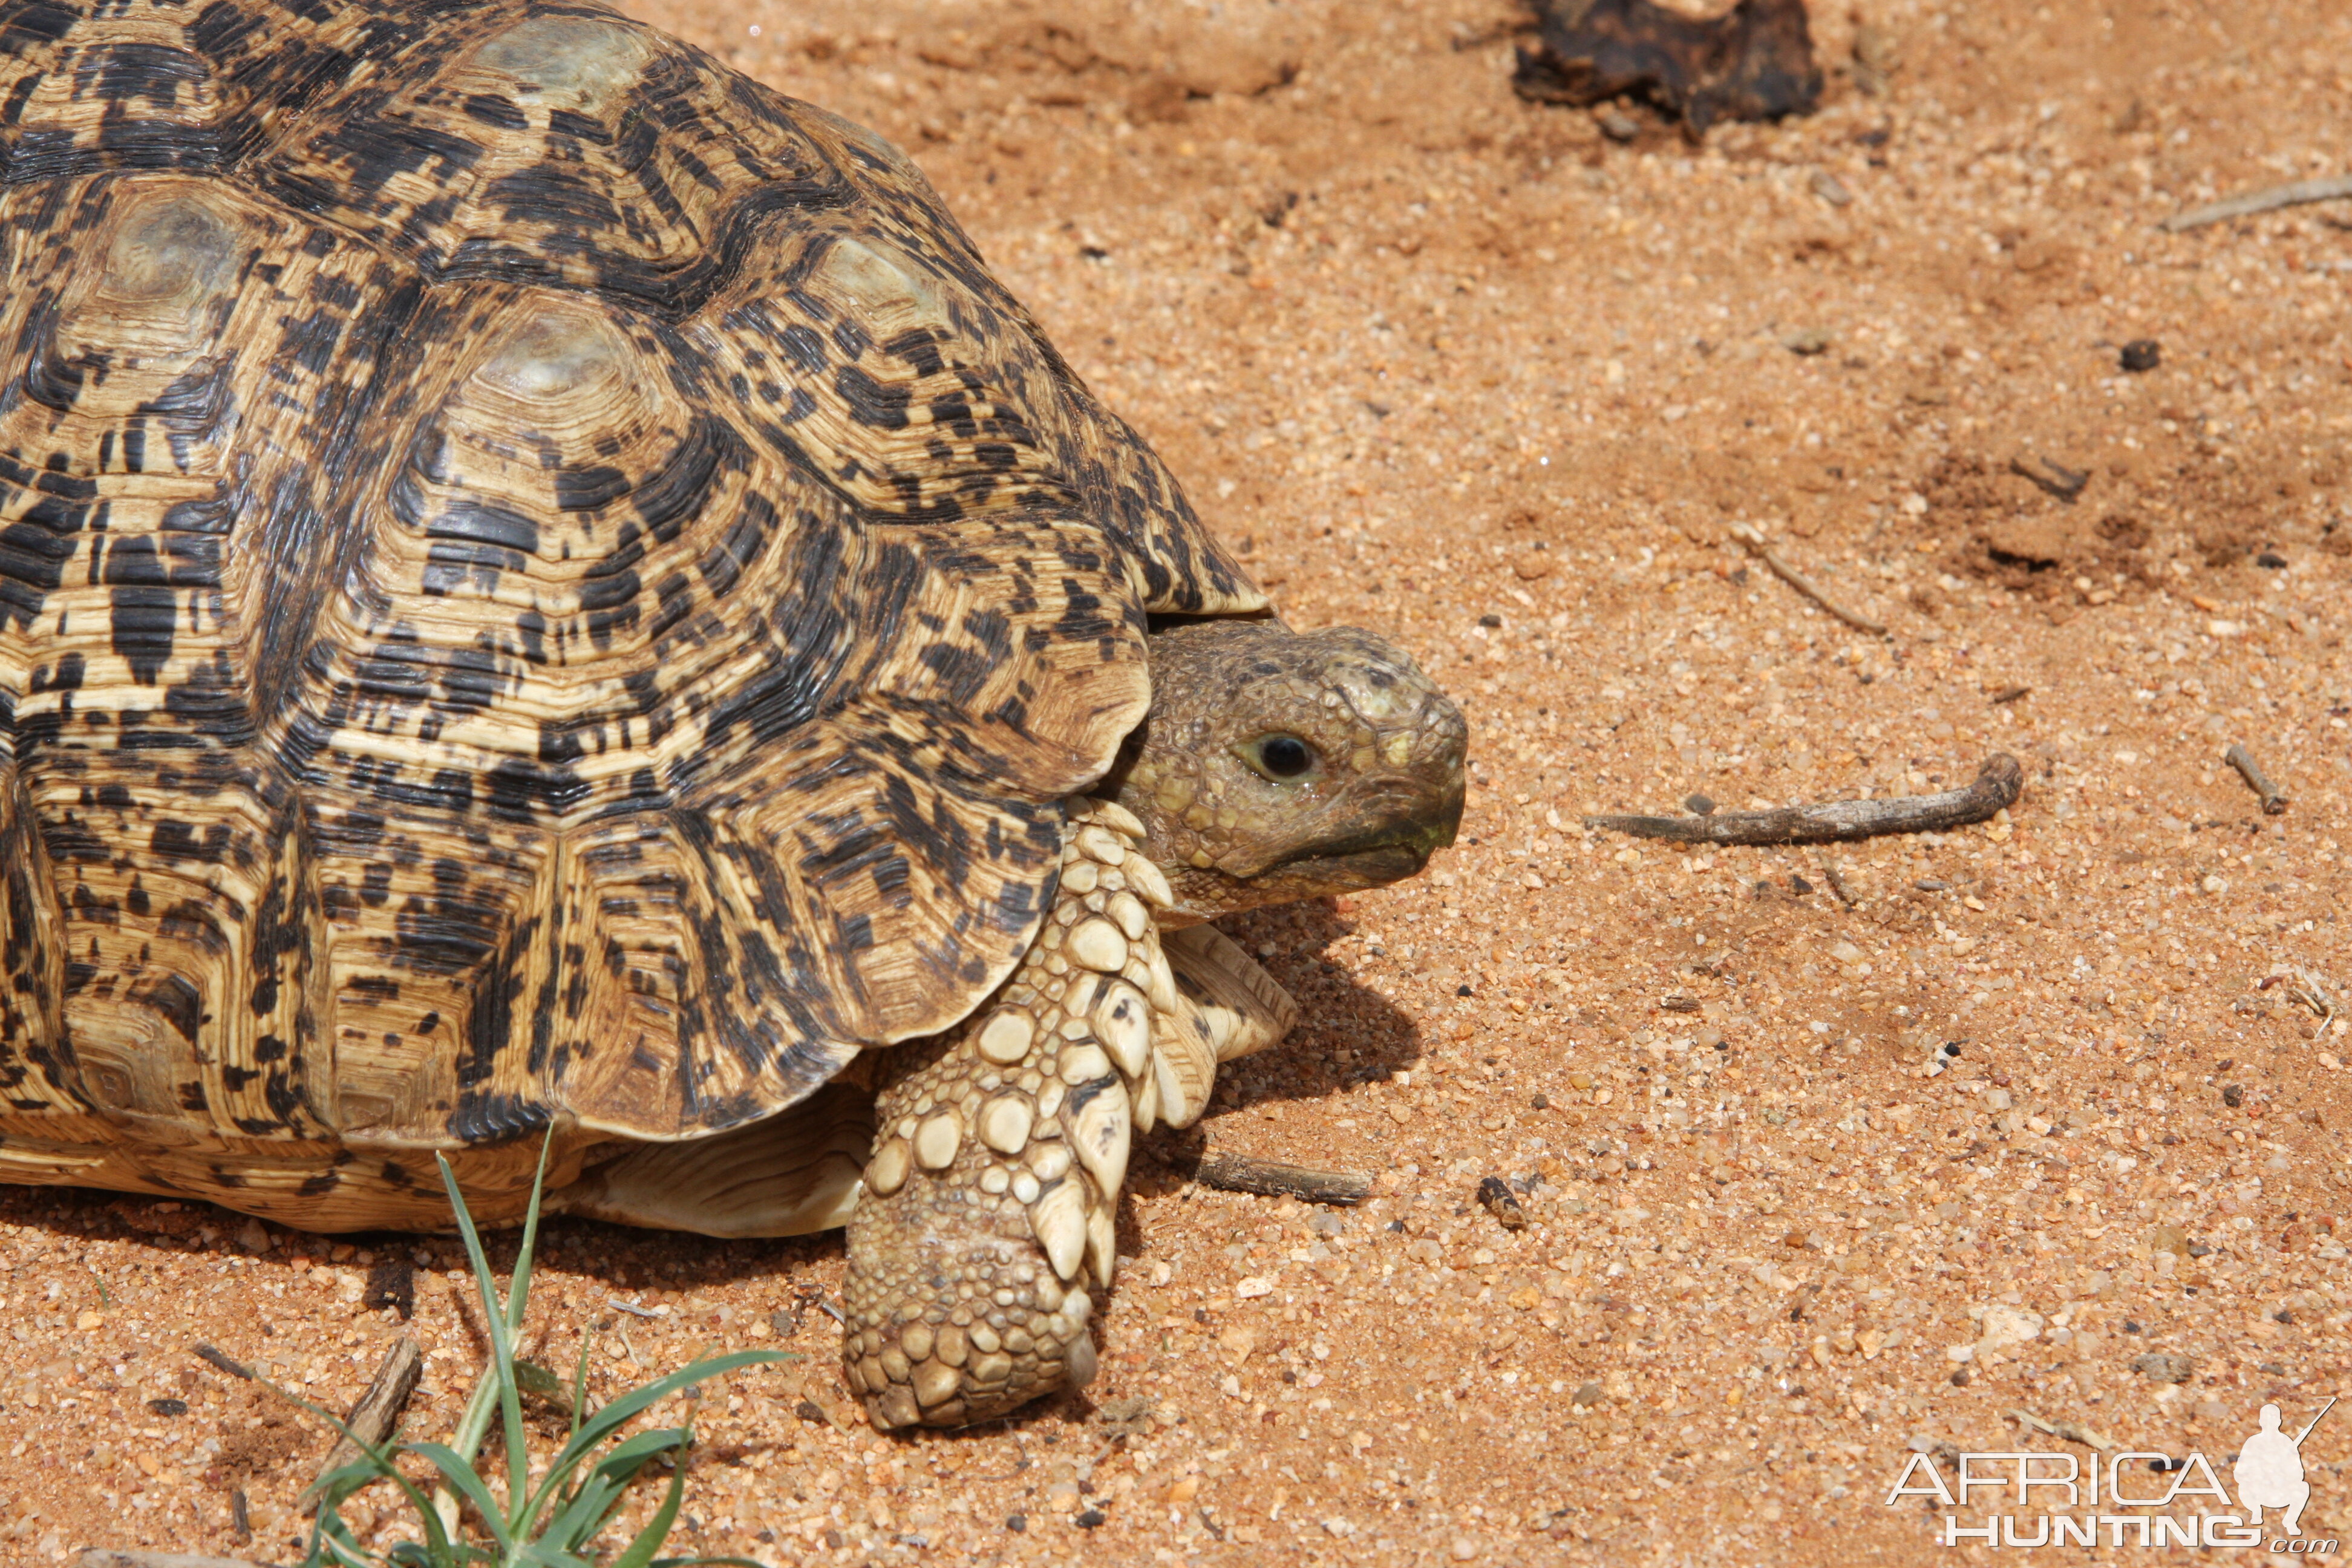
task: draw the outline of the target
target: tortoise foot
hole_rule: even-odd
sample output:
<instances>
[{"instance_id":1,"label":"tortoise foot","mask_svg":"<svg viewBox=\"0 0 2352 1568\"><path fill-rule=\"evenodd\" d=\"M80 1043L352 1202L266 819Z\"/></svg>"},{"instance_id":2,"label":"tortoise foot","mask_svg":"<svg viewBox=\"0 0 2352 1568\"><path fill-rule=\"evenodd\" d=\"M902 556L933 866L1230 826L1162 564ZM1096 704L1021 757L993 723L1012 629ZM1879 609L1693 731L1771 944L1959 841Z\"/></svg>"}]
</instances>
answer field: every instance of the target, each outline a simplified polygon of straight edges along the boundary
<instances>
[{"instance_id":1,"label":"tortoise foot","mask_svg":"<svg viewBox=\"0 0 2352 1568\"><path fill-rule=\"evenodd\" d=\"M877 1142L848 1229L845 1373L877 1428L963 1425L1001 1415L1036 1397L1088 1384L1097 1368L1088 1324L1096 1292L1110 1287L1115 1265L1114 1213L1136 1128L1152 1125L1165 1065L1155 1066L1154 1017L1179 1004L1151 913L1166 898L1164 879L1135 849L1140 826L1118 806L1094 802L1072 811L1059 898L1033 952L990 1003L957 1031L905 1049L876 1100Z\"/></svg>"}]
</instances>

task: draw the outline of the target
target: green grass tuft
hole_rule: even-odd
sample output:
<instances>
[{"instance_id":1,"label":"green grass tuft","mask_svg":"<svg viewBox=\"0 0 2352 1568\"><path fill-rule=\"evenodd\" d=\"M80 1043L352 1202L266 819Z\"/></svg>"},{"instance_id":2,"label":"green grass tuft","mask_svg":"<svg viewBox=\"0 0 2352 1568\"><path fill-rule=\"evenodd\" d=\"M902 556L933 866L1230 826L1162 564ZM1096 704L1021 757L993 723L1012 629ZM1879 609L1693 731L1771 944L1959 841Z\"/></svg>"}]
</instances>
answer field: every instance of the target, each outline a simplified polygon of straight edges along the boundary
<instances>
[{"instance_id":1,"label":"green grass tuft","mask_svg":"<svg viewBox=\"0 0 2352 1568\"><path fill-rule=\"evenodd\" d=\"M452 1445L385 1441L323 1479L305 1568L690 1568L697 1564L761 1565L739 1557L657 1557L682 1506L691 1425L623 1434L625 1425L663 1399L744 1366L798 1359L787 1352L749 1351L706 1358L587 1411L585 1337L571 1386L569 1438L533 1486L520 1394L549 1377L544 1370L518 1360L517 1344L527 1307L547 1153L543 1147L509 1289L501 1303L478 1234L446 1159L440 1160L441 1174L467 1247L492 1341L490 1356ZM362 1549L341 1514L341 1507L362 1489L383 1480L398 1488L416 1512L422 1536L380 1553ZM648 1465L666 1458L672 1471L664 1499L649 1521L625 1544L598 1542L612 1528L630 1486ZM508 1501L501 1507L473 1459L495 1419L503 1428ZM429 1496L395 1466L403 1454L423 1458L438 1473L442 1496ZM354 1440L358 1438L332 1415L297 1399ZM467 1533L460 1523L469 1509L481 1528Z\"/></svg>"}]
</instances>

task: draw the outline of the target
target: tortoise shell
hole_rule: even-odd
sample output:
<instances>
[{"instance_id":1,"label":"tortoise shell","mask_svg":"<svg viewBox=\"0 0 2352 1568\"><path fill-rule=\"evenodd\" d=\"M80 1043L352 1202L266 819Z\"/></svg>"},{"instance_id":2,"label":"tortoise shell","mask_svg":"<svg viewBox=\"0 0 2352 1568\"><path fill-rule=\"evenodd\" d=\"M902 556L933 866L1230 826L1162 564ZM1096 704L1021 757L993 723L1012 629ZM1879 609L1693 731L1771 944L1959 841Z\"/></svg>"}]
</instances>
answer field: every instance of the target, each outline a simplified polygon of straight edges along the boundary
<instances>
[{"instance_id":1,"label":"tortoise shell","mask_svg":"<svg viewBox=\"0 0 2352 1568\"><path fill-rule=\"evenodd\" d=\"M1146 613L1254 613L1265 605L1146 446L1070 372L907 159L878 138L594 5L320 0L6 0L0 4L0 1151L131 1143L253 1151L344 1141L422 1149L506 1138L553 1121L631 1139L694 1138L803 1100L860 1051L953 1026L1013 969L1052 898L1067 797L1096 782L1147 708Z\"/></svg>"}]
</instances>

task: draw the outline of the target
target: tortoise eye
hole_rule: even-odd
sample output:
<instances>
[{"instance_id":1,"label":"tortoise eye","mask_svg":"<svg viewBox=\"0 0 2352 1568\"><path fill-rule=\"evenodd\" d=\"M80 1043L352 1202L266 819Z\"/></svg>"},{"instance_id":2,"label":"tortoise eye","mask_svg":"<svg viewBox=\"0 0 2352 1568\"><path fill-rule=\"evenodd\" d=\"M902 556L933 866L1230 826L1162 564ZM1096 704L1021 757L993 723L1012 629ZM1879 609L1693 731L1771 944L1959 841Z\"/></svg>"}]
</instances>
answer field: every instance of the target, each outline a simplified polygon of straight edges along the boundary
<instances>
[{"instance_id":1,"label":"tortoise eye","mask_svg":"<svg viewBox=\"0 0 2352 1568\"><path fill-rule=\"evenodd\" d=\"M1242 755L1258 772L1272 780L1286 781L1300 778L1311 771L1317 762L1317 753L1307 742L1298 737L1286 733L1263 737L1240 748Z\"/></svg>"}]
</instances>

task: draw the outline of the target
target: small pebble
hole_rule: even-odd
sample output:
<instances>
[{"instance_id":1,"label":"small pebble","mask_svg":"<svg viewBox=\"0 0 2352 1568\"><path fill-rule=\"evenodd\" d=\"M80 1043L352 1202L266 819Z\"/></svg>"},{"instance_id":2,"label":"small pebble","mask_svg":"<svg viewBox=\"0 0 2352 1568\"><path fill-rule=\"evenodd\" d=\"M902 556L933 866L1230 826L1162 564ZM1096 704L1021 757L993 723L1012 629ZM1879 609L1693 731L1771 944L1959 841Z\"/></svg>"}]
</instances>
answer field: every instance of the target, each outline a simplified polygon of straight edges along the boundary
<instances>
[{"instance_id":1,"label":"small pebble","mask_svg":"<svg viewBox=\"0 0 2352 1568\"><path fill-rule=\"evenodd\" d=\"M2126 342L2119 353L2119 365L2124 372L2136 374L2149 372L2158 367L2161 362L2161 346L2156 339L2141 339Z\"/></svg>"},{"instance_id":2,"label":"small pebble","mask_svg":"<svg viewBox=\"0 0 2352 1568\"><path fill-rule=\"evenodd\" d=\"M1717 802L1704 794L1695 793L1685 798L1685 806L1691 813L1703 816L1711 815L1717 808Z\"/></svg>"}]
</instances>

